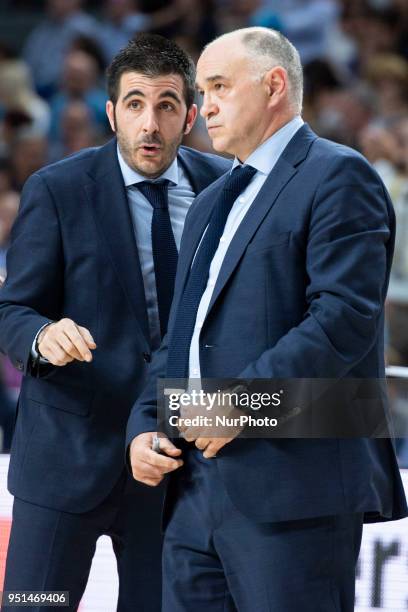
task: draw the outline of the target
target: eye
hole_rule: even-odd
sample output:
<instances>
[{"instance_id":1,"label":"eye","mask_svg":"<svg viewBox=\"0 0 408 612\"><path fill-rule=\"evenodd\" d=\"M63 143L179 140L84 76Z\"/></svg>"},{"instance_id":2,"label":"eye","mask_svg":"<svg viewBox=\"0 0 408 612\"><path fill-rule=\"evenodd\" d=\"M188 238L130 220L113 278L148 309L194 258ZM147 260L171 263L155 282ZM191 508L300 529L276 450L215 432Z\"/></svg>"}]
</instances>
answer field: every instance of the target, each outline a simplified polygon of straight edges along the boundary
<instances>
[{"instance_id":1,"label":"eye","mask_svg":"<svg viewBox=\"0 0 408 612\"><path fill-rule=\"evenodd\" d=\"M139 109L140 107L140 102L137 100L131 100L128 106L132 109Z\"/></svg>"},{"instance_id":2,"label":"eye","mask_svg":"<svg viewBox=\"0 0 408 612\"><path fill-rule=\"evenodd\" d=\"M217 91L222 91L225 87L226 86L222 83L215 83L214 85L214 89Z\"/></svg>"},{"instance_id":3,"label":"eye","mask_svg":"<svg viewBox=\"0 0 408 612\"><path fill-rule=\"evenodd\" d=\"M174 105L169 102L164 102L161 104L161 108L165 111L173 111L174 109Z\"/></svg>"}]
</instances>

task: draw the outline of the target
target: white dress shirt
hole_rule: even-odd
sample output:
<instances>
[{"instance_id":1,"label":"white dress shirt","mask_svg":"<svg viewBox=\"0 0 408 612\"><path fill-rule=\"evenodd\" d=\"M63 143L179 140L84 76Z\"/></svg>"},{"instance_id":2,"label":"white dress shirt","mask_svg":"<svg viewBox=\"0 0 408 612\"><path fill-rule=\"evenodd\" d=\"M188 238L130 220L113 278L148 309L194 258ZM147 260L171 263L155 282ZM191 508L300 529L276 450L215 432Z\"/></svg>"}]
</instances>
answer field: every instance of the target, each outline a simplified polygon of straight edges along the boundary
<instances>
[{"instance_id":1,"label":"white dress shirt","mask_svg":"<svg viewBox=\"0 0 408 612\"><path fill-rule=\"evenodd\" d=\"M212 260L209 271L208 281L197 311L196 321L190 347L189 362L189 378L200 378L199 339L215 285L224 259L230 244L238 228L262 187L267 177L274 167L289 142L304 123L300 116L296 116L257 148L245 161L245 165L253 166L257 171L248 186L235 201L228 216L220 242ZM242 162L235 158L231 171Z\"/></svg>"}]
</instances>

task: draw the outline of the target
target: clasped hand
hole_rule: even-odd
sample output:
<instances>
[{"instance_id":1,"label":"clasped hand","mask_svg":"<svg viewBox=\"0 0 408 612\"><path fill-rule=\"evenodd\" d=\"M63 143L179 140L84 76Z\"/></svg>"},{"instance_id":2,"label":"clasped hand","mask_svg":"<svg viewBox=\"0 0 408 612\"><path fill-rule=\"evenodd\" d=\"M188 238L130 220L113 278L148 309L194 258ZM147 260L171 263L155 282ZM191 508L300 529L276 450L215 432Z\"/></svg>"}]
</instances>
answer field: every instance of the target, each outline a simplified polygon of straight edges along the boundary
<instances>
[{"instance_id":1,"label":"clasped hand","mask_svg":"<svg viewBox=\"0 0 408 612\"><path fill-rule=\"evenodd\" d=\"M180 406L178 423L177 427L186 441L190 442L194 442L196 447L203 451L204 458L210 458L215 457L222 448L236 438L244 428L239 422L243 412L235 407L231 400L229 395L219 394L220 402L212 403L210 409L210 404L205 400L198 405ZM228 419L227 423L224 423L224 419Z\"/></svg>"},{"instance_id":2,"label":"clasped hand","mask_svg":"<svg viewBox=\"0 0 408 612\"><path fill-rule=\"evenodd\" d=\"M178 428L183 438L190 442L195 442L195 446L202 451L205 458L214 458L219 450L237 437L244 427L237 425L216 425L215 416L220 416L239 421L239 417L244 414L225 398L221 405L212 406L211 411L207 410L208 404L182 406L179 411L178 422ZM157 486L163 479L166 474L178 469L184 464L181 458L182 451L173 444L164 434L155 432L145 432L134 438L130 446L129 456L133 477L140 482L152 486ZM207 415L210 424L201 426L185 425L194 418ZM155 452L152 448L154 439L156 435L160 435L160 453Z\"/></svg>"}]
</instances>

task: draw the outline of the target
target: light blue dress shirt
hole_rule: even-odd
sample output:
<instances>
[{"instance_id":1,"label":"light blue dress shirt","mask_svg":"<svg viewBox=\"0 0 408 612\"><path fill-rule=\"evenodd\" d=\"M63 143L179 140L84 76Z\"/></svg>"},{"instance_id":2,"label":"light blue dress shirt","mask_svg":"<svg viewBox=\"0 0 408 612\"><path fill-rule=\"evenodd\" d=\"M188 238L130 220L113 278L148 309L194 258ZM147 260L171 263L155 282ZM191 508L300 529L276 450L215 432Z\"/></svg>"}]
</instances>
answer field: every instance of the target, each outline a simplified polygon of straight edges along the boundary
<instances>
[{"instance_id":1,"label":"light blue dress shirt","mask_svg":"<svg viewBox=\"0 0 408 612\"><path fill-rule=\"evenodd\" d=\"M151 345L154 351L160 344L160 327L151 238L151 225L153 213L153 208L149 201L145 198L135 184L148 179L131 168L125 161L118 147L118 158L127 194L139 256L144 286L151 341ZM167 179L170 181L168 191L169 213L174 236L177 248L179 250L184 223L187 212L196 195L181 165L176 158L169 167L157 180Z\"/></svg>"},{"instance_id":2,"label":"light blue dress shirt","mask_svg":"<svg viewBox=\"0 0 408 612\"><path fill-rule=\"evenodd\" d=\"M216 282L225 256L231 242L238 228L262 187L267 177L272 170L289 142L304 123L300 116L296 116L264 142L245 160L245 164L254 167L257 171L248 186L236 200L233 205L226 222L223 234L210 266L207 285L202 297L198 308L195 326L190 346L189 365L189 378L200 378L199 339L201 331ZM235 158L231 171L242 162Z\"/></svg>"},{"instance_id":3,"label":"light blue dress shirt","mask_svg":"<svg viewBox=\"0 0 408 612\"><path fill-rule=\"evenodd\" d=\"M142 273L147 310L152 349L155 350L160 345L161 337L153 257L151 237L151 223L154 209L150 203L134 185L148 179L129 167L123 158L118 147L117 152L120 167L126 189L132 220ZM169 167L157 180L167 179L170 181L168 191L169 212L173 232L177 248L179 250L182 233L187 212L196 195L188 178L182 167L176 158ZM44 325L37 333L33 342L31 354L34 358L38 357L35 347L37 338ZM129 261L129 267L137 263ZM41 358L41 363L47 363L47 360Z\"/></svg>"}]
</instances>

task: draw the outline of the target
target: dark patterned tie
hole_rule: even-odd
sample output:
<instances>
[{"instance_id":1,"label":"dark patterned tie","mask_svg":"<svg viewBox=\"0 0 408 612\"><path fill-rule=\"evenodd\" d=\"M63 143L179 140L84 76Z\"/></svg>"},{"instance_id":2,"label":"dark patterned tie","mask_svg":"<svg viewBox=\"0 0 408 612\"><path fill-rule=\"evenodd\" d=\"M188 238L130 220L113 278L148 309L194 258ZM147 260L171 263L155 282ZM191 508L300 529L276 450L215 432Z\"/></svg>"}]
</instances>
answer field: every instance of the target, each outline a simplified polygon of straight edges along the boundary
<instances>
[{"instance_id":1,"label":"dark patterned tie","mask_svg":"<svg viewBox=\"0 0 408 612\"><path fill-rule=\"evenodd\" d=\"M135 184L137 187L152 205L153 211L151 230L152 247L160 324L161 335L162 339L167 330L168 319L173 295L178 256L177 249L171 224L168 206L168 180L153 182L146 181Z\"/></svg>"},{"instance_id":2,"label":"dark patterned tie","mask_svg":"<svg viewBox=\"0 0 408 612\"><path fill-rule=\"evenodd\" d=\"M169 341L167 371L167 378L178 378L183 379L188 377L189 356L191 340L193 334L198 308L203 294L207 285L210 265L216 251L225 226L226 221L234 202L247 186L256 172L256 169L249 166L238 166L232 172L226 181L224 186L216 198L209 224L196 254L181 298L179 302L175 320L175 324ZM206 205L203 201L202 206ZM208 205L212 204L211 200Z\"/></svg>"}]
</instances>

